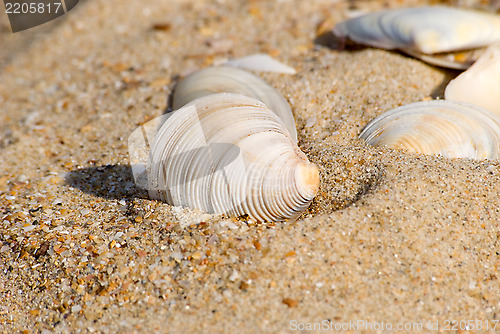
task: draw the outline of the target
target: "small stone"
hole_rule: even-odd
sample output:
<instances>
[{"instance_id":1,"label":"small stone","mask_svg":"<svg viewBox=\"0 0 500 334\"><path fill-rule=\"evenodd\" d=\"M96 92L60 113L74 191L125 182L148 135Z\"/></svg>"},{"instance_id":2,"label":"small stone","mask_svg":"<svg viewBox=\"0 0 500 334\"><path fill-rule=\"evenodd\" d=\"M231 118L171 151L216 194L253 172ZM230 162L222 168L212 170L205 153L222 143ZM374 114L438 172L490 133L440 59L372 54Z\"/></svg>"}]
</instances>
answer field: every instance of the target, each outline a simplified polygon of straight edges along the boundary
<instances>
[{"instance_id":1,"label":"small stone","mask_svg":"<svg viewBox=\"0 0 500 334\"><path fill-rule=\"evenodd\" d=\"M247 282L243 281L240 284L240 289L242 290L246 290L248 289L250 285Z\"/></svg>"},{"instance_id":2,"label":"small stone","mask_svg":"<svg viewBox=\"0 0 500 334\"><path fill-rule=\"evenodd\" d=\"M32 231L35 227L36 226L29 224L27 224L23 226L23 230L26 232L28 232Z\"/></svg>"},{"instance_id":3,"label":"small stone","mask_svg":"<svg viewBox=\"0 0 500 334\"><path fill-rule=\"evenodd\" d=\"M167 78L158 78L160 79L156 79L150 82L149 86L152 87L156 88L157 87L163 87L167 86L170 82L171 81Z\"/></svg>"},{"instance_id":4,"label":"small stone","mask_svg":"<svg viewBox=\"0 0 500 334\"><path fill-rule=\"evenodd\" d=\"M317 118L315 117L311 117L306 120L306 124L305 127L308 128L309 128L315 125L317 121Z\"/></svg>"},{"instance_id":5,"label":"small stone","mask_svg":"<svg viewBox=\"0 0 500 334\"><path fill-rule=\"evenodd\" d=\"M18 220L22 221L26 220L26 219L28 216L28 214L24 212L20 211L21 212L16 212L14 215ZM28 224L23 225L26 226L30 224Z\"/></svg>"},{"instance_id":6,"label":"small stone","mask_svg":"<svg viewBox=\"0 0 500 334\"><path fill-rule=\"evenodd\" d=\"M18 175L17 182L23 183L27 182L28 179L26 175L22 174L19 177Z\"/></svg>"},{"instance_id":7,"label":"small stone","mask_svg":"<svg viewBox=\"0 0 500 334\"><path fill-rule=\"evenodd\" d=\"M497 170L497 166L493 165L491 165L487 167L487 171L491 173L492 174Z\"/></svg>"},{"instance_id":8,"label":"small stone","mask_svg":"<svg viewBox=\"0 0 500 334\"><path fill-rule=\"evenodd\" d=\"M78 285L76 289L76 292L79 294L84 294L85 292L85 286L83 285Z\"/></svg>"},{"instance_id":9,"label":"small stone","mask_svg":"<svg viewBox=\"0 0 500 334\"><path fill-rule=\"evenodd\" d=\"M57 184L63 181L63 179L57 176L53 176L55 177L51 177L49 181L52 184Z\"/></svg>"},{"instance_id":10,"label":"small stone","mask_svg":"<svg viewBox=\"0 0 500 334\"><path fill-rule=\"evenodd\" d=\"M201 258L202 256L202 254L198 251L194 252L191 256L193 259L197 260Z\"/></svg>"},{"instance_id":11,"label":"small stone","mask_svg":"<svg viewBox=\"0 0 500 334\"><path fill-rule=\"evenodd\" d=\"M207 214L202 214L200 218L200 221L204 222L210 220L212 216L213 215Z\"/></svg>"},{"instance_id":12,"label":"small stone","mask_svg":"<svg viewBox=\"0 0 500 334\"><path fill-rule=\"evenodd\" d=\"M64 251L60 254L62 257L69 257L71 254L72 253L68 250L66 250Z\"/></svg>"},{"instance_id":13,"label":"small stone","mask_svg":"<svg viewBox=\"0 0 500 334\"><path fill-rule=\"evenodd\" d=\"M286 305L291 308L293 308L297 306L299 302L297 300L290 298L284 298L282 301L282 303Z\"/></svg>"},{"instance_id":14,"label":"small stone","mask_svg":"<svg viewBox=\"0 0 500 334\"><path fill-rule=\"evenodd\" d=\"M169 31L172 27L173 26L169 23L163 22L161 23L157 23L153 24L152 29L158 31Z\"/></svg>"},{"instance_id":15,"label":"small stone","mask_svg":"<svg viewBox=\"0 0 500 334\"><path fill-rule=\"evenodd\" d=\"M249 275L250 279L254 280L258 278L259 277L258 273L252 271L252 272L249 273Z\"/></svg>"},{"instance_id":16,"label":"small stone","mask_svg":"<svg viewBox=\"0 0 500 334\"><path fill-rule=\"evenodd\" d=\"M239 271L234 270L231 274L228 279L232 282L236 281L240 276L238 272Z\"/></svg>"},{"instance_id":17,"label":"small stone","mask_svg":"<svg viewBox=\"0 0 500 334\"><path fill-rule=\"evenodd\" d=\"M67 215L71 212L70 211L66 209L63 209L59 210L60 214L63 215Z\"/></svg>"},{"instance_id":18,"label":"small stone","mask_svg":"<svg viewBox=\"0 0 500 334\"><path fill-rule=\"evenodd\" d=\"M172 258L178 262L179 262L183 259L183 255L179 252L172 252L170 255Z\"/></svg>"},{"instance_id":19,"label":"small stone","mask_svg":"<svg viewBox=\"0 0 500 334\"><path fill-rule=\"evenodd\" d=\"M91 131L93 128L91 123L89 123L80 128L80 132L85 133Z\"/></svg>"},{"instance_id":20,"label":"small stone","mask_svg":"<svg viewBox=\"0 0 500 334\"><path fill-rule=\"evenodd\" d=\"M224 220L220 222L221 227L222 226L227 227L230 229L236 229L239 227L231 221L229 220Z\"/></svg>"},{"instance_id":21,"label":"small stone","mask_svg":"<svg viewBox=\"0 0 500 334\"><path fill-rule=\"evenodd\" d=\"M73 313L77 313L77 312L81 311L82 307L79 305L73 305L71 308L71 312Z\"/></svg>"},{"instance_id":22,"label":"small stone","mask_svg":"<svg viewBox=\"0 0 500 334\"><path fill-rule=\"evenodd\" d=\"M64 201L60 198L55 198L52 203L54 205L62 204L63 202Z\"/></svg>"},{"instance_id":23,"label":"small stone","mask_svg":"<svg viewBox=\"0 0 500 334\"><path fill-rule=\"evenodd\" d=\"M179 206L175 206L171 208L171 209L174 214L178 214L182 212L183 208Z\"/></svg>"}]
</instances>

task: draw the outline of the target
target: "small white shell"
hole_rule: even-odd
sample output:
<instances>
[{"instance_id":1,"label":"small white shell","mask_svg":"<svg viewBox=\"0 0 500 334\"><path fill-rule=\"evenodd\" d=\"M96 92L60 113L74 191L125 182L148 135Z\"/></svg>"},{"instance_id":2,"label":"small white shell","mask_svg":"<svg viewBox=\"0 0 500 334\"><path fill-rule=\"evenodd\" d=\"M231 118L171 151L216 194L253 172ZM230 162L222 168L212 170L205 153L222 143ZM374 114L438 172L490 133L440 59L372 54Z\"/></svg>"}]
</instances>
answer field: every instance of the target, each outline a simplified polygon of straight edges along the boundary
<instances>
[{"instance_id":1,"label":"small white shell","mask_svg":"<svg viewBox=\"0 0 500 334\"><path fill-rule=\"evenodd\" d=\"M490 47L471 67L449 83L445 91L445 99L450 100L462 101L472 103L484 108L500 116L500 46L496 45Z\"/></svg>"},{"instance_id":2,"label":"small white shell","mask_svg":"<svg viewBox=\"0 0 500 334\"><path fill-rule=\"evenodd\" d=\"M278 115L284 123L294 141L297 142L297 135L295 122L290 108L287 102L282 95L260 78L246 71L237 68L221 66L219 67L211 67L199 70L180 81L175 90L173 98L173 108L177 109L189 102L206 95L217 93L232 93L241 94L259 100L264 103L267 107Z\"/></svg>"},{"instance_id":3,"label":"small white shell","mask_svg":"<svg viewBox=\"0 0 500 334\"><path fill-rule=\"evenodd\" d=\"M200 209L206 212L239 216L247 214L253 219L260 221L272 221L293 220L308 207L319 187L319 176L317 167L309 162L290 136L282 121L260 101L238 94L222 94L203 96L171 114L161 127L152 146L147 168L150 197L166 201L171 204Z\"/></svg>"},{"instance_id":4,"label":"small white shell","mask_svg":"<svg viewBox=\"0 0 500 334\"><path fill-rule=\"evenodd\" d=\"M437 65L458 68L466 68L470 63L463 64L455 63L455 59L435 58L428 55L434 54L473 49L489 45L500 41L500 16L477 11L440 6L426 6L428 7L408 8L386 10L372 13L344 21L336 25L333 31L335 35L341 38L348 38L358 43L385 49L399 49L423 60Z\"/></svg>"},{"instance_id":5,"label":"small white shell","mask_svg":"<svg viewBox=\"0 0 500 334\"><path fill-rule=\"evenodd\" d=\"M379 116L366 125L359 137L365 139L367 143L373 146L387 146L391 148L405 149L417 153L440 155L451 158L496 159L500 158L500 117L484 109L467 103L441 100L418 102L402 106L389 111Z\"/></svg>"},{"instance_id":6,"label":"small white shell","mask_svg":"<svg viewBox=\"0 0 500 334\"><path fill-rule=\"evenodd\" d=\"M240 68L249 70L265 72L271 72L287 74L296 74L296 70L289 66L278 61L266 54L254 54L248 56L227 61L223 66L228 66Z\"/></svg>"}]
</instances>

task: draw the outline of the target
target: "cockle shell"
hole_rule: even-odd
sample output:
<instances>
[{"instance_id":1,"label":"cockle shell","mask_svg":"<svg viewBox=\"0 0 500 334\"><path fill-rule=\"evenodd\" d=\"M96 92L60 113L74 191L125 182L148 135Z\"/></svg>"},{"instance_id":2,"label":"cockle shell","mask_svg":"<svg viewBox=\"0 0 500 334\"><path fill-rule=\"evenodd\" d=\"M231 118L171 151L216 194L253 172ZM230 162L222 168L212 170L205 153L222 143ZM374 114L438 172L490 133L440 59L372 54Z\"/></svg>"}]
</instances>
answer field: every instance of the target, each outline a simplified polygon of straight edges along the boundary
<instances>
[{"instance_id":1,"label":"cockle shell","mask_svg":"<svg viewBox=\"0 0 500 334\"><path fill-rule=\"evenodd\" d=\"M341 38L348 38L354 42L384 49L398 49L411 55L418 57L427 62L440 66L465 69L473 62L461 56L455 57L449 52L474 49L492 44L500 40L500 16L488 13L440 6L427 6L425 7L385 10L368 14L344 21L336 25L333 31L335 35ZM436 54L447 54L442 57L429 56Z\"/></svg>"},{"instance_id":2,"label":"cockle shell","mask_svg":"<svg viewBox=\"0 0 500 334\"><path fill-rule=\"evenodd\" d=\"M217 93L235 93L245 95L261 101L271 110L279 116L284 123L294 141L297 142L297 135L295 122L290 108L287 102L282 95L260 78L246 71L232 67L221 66L217 67L209 67L198 71L188 76L179 82L175 90L173 98L173 108L177 109L189 102L206 95Z\"/></svg>"},{"instance_id":3,"label":"cockle shell","mask_svg":"<svg viewBox=\"0 0 500 334\"><path fill-rule=\"evenodd\" d=\"M500 116L500 45L494 45L489 48L472 66L449 83L445 91L445 99L450 100L462 101L472 103L484 108Z\"/></svg>"},{"instance_id":4,"label":"cockle shell","mask_svg":"<svg viewBox=\"0 0 500 334\"><path fill-rule=\"evenodd\" d=\"M500 117L480 107L467 103L443 100L417 102L402 106L389 111L379 116L366 125L359 136L372 146L387 146L391 148L405 149L411 152L440 155L451 158L496 159L500 158Z\"/></svg>"},{"instance_id":5,"label":"cockle shell","mask_svg":"<svg viewBox=\"0 0 500 334\"><path fill-rule=\"evenodd\" d=\"M247 215L254 220L263 221L279 221L295 219L308 207L319 187L319 176L317 167L309 162L306 156L298 148L281 119L262 102L252 98L238 94L221 93L208 95L197 99L172 113L165 121L159 130L152 145L146 170L150 197L176 205L200 209L207 212L235 216Z\"/></svg>"}]
</instances>

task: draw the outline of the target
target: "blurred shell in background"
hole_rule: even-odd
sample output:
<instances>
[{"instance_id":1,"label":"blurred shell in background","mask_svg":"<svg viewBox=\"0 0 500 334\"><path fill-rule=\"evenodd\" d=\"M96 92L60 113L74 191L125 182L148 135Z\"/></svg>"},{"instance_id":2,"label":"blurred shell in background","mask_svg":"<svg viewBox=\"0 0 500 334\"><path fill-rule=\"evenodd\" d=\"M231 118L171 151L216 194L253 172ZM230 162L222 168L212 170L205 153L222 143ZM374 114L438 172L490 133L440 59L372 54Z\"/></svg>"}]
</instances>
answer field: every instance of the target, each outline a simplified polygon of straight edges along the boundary
<instances>
[{"instance_id":1,"label":"blurred shell in background","mask_svg":"<svg viewBox=\"0 0 500 334\"><path fill-rule=\"evenodd\" d=\"M491 13L440 6L423 7L386 10L371 13L341 22L336 25L332 32L339 38L352 40L357 43L384 49L397 49L435 65L459 69L464 69L468 67L477 59L478 53L475 49L481 48L500 41L500 16ZM464 50L475 50L471 53L465 53Z\"/></svg>"}]
</instances>

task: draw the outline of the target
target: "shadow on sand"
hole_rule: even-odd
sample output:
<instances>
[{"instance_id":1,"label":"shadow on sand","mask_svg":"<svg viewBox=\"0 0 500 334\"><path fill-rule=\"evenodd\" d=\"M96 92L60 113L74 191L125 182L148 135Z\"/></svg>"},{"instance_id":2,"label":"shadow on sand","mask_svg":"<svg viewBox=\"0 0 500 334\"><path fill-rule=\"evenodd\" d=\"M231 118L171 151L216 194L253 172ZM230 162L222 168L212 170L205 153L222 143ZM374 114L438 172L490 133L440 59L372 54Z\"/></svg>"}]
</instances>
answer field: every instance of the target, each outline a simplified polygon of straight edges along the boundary
<instances>
[{"instance_id":1,"label":"shadow on sand","mask_svg":"<svg viewBox=\"0 0 500 334\"><path fill-rule=\"evenodd\" d=\"M148 198L147 191L136 187L134 182L130 165L101 165L103 166L88 167L72 171L67 174L65 178L65 184L89 194L103 198L108 199L139 198Z\"/></svg>"}]
</instances>

